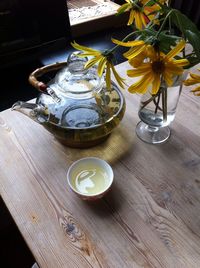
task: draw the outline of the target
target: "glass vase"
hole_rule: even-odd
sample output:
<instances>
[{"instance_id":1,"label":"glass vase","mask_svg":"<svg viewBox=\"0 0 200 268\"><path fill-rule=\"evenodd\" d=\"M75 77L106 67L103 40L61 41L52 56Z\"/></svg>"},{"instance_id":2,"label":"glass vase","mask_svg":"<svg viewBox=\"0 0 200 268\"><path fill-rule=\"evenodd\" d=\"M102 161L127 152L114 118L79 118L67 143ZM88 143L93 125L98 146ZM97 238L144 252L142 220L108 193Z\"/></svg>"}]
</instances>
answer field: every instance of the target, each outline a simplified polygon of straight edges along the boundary
<instances>
[{"instance_id":1,"label":"glass vase","mask_svg":"<svg viewBox=\"0 0 200 268\"><path fill-rule=\"evenodd\" d=\"M139 138L143 141L152 144L159 144L165 142L169 139L170 135L170 130L169 126L175 117L176 110L181 92L182 88L182 81L186 78L186 74L179 76L177 76L174 80L173 86L169 87L163 82L160 87L158 93L154 95L151 94L152 89L151 88L141 97L139 109L138 114L141 121L137 124L136 129L136 133Z\"/></svg>"}]
</instances>

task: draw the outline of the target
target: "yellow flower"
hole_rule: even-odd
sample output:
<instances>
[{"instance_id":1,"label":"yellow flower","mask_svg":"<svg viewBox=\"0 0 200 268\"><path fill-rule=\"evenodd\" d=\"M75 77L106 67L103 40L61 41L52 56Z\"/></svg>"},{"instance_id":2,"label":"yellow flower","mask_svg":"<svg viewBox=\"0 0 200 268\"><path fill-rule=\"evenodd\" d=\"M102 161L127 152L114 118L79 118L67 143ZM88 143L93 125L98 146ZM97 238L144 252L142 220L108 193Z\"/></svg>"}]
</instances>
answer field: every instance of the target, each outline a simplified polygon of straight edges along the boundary
<instances>
[{"instance_id":1,"label":"yellow flower","mask_svg":"<svg viewBox=\"0 0 200 268\"><path fill-rule=\"evenodd\" d=\"M129 19L127 25L132 25L135 21L135 24L136 28L142 30L150 21L154 20L156 12L157 12L162 8L157 4L149 5L145 5L149 2L151 1L147 0L140 0L136 1L132 0L124 0L127 2L121 6L118 10L118 13L120 13L124 11L130 11L130 14Z\"/></svg>"},{"instance_id":2,"label":"yellow flower","mask_svg":"<svg viewBox=\"0 0 200 268\"><path fill-rule=\"evenodd\" d=\"M92 59L88 60L85 65L86 70L87 69L98 63L97 70L98 75L100 78L103 74L104 70L106 71L105 77L106 81L106 85L108 89L111 89L111 70L113 74L120 87L124 88L124 79L121 77L120 77L115 68L112 62L112 54L107 53L107 54L101 51L84 46L78 44L74 41L75 42L70 44L74 47L74 48L84 52L79 55L81 57L85 57L92 56Z\"/></svg>"},{"instance_id":3,"label":"yellow flower","mask_svg":"<svg viewBox=\"0 0 200 268\"><path fill-rule=\"evenodd\" d=\"M114 39L112 39L112 42L118 45L126 47L130 47L130 49L122 55L129 60L132 66L137 67L141 64L145 57L147 57L152 47L151 45L145 44L145 42L141 40L136 40L132 41L124 42Z\"/></svg>"},{"instance_id":4,"label":"yellow flower","mask_svg":"<svg viewBox=\"0 0 200 268\"><path fill-rule=\"evenodd\" d=\"M129 77L138 77L143 76L140 80L130 86L128 90L132 93L139 93L144 94L147 90L149 85L152 85L152 95L156 94L160 88L161 80L164 80L168 86L172 86L173 82L173 77L177 75L181 75L185 69L181 68L189 63L187 59L181 59L177 60L173 58L183 49L185 45L185 41L182 41L166 55L164 53L154 50L156 49L151 49L151 53L149 53L147 61L142 63L138 68L126 71ZM131 63L131 60L128 62Z\"/></svg>"},{"instance_id":5,"label":"yellow flower","mask_svg":"<svg viewBox=\"0 0 200 268\"><path fill-rule=\"evenodd\" d=\"M200 83L200 75L194 74L195 73L190 73L190 78L188 78L188 79L184 81L184 85L189 86L194 85L198 83ZM200 96L200 85L191 90L192 93L193 91L194 95L199 96ZM200 69L198 69L199 70L200 72Z\"/></svg>"}]
</instances>

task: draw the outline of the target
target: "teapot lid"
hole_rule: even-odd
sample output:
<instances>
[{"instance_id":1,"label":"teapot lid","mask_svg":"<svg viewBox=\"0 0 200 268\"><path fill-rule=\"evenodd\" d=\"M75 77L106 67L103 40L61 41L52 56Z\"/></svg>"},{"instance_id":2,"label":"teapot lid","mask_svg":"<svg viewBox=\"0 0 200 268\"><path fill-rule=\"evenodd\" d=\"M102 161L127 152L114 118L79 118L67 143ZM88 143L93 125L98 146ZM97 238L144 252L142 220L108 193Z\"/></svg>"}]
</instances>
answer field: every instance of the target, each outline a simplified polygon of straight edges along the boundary
<instances>
[{"instance_id":1,"label":"teapot lid","mask_svg":"<svg viewBox=\"0 0 200 268\"><path fill-rule=\"evenodd\" d=\"M97 70L96 66L90 67L92 68L87 69L84 67L88 59L80 57L80 52L74 52L69 55L67 62L67 67L64 68L56 74L55 78L55 82L58 86L59 93L66 97L79 98L79 99L83 98L92 97L94 93L99 91L102 88L104 80L97 75Z\"/></svg>"}]
</instances>

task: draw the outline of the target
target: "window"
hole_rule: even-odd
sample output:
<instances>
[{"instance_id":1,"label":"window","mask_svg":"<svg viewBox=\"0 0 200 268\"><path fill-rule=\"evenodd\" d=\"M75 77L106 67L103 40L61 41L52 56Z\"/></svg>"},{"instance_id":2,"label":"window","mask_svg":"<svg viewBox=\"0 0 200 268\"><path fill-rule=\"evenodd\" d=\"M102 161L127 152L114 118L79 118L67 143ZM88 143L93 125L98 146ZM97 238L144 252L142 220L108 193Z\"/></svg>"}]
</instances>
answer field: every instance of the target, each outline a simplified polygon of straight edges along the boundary
<instances>
[{"instance_id":1,"label":"window","mask_svg":"<svg viewBox=\"0 0 200 268\"><path fill-rule=\"evenodd\" d=\"M115 16L119 5L112 1L108 0L107 1L103 0L82 0L84 1L76 0L68 0L67 3L72 35L74 37L104 29L110 27L117 26L121 26L124 22L124 16L121 18Z\"/></svg>"}]
</instances>

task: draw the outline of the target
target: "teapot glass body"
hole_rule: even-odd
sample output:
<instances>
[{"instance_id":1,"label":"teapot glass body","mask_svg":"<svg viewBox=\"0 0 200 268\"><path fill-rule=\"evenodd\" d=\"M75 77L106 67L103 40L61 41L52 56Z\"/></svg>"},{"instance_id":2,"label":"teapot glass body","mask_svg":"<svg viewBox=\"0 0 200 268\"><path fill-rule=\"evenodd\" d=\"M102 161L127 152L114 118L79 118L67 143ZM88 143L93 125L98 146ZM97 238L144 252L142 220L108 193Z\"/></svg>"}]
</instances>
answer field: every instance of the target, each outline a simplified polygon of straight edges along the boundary
<instances>
[{"instance_id":1,"label":"teapot glass body","mask_svg":"<svg viewBox=\"0 0 200 268\"><path fill-rule=\"evenodd\" d=\"M98 77L96 67L93 67L88 70L84 69L85 61L72 54L69 58L66 64L62 63L62 67L57 73L55 77L46 84L42 82L38 81L38 69L30 75L29 81L41 91L41 88L45 88L45 92L41 92L37 98L34 104L22 102L18 102L13 105L13 109L24 113L45 127L49 131L62 143L71 147L89 147L97 144L105 139L119 123L122 119L125 111L125 101L123 95L116 85L112 82L111 90L107 90L104 79ZM45 66L45 68L53 70L53 67ZM44 75L44 66L42 72ZM31 111L26 110L31 108Z\"/></svg>"}]
</instances>

